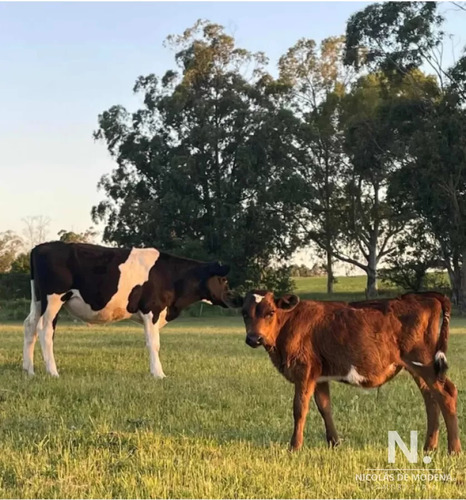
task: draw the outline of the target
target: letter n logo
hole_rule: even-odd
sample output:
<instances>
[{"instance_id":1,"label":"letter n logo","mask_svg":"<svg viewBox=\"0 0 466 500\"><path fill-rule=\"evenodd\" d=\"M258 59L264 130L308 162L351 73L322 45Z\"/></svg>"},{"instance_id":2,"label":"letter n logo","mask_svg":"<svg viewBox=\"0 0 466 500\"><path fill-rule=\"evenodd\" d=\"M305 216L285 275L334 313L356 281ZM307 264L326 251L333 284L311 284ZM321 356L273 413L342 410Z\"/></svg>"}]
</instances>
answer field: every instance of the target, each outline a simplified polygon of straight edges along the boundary
<instances>
[{"instance_id":1,"label":"letter n logo","mask_svg":"<svg viewBox=\"0 0 466 500\"><path fill-rule=\"evenodd\" d=\"M418 435L417 431L410 431L410 450L406 445L399 435L397 431L388 431L388 463L395 463L395 457L396 443L407 459L411 463L417 463L418 457Z\"/></svg>"}]
</instances>

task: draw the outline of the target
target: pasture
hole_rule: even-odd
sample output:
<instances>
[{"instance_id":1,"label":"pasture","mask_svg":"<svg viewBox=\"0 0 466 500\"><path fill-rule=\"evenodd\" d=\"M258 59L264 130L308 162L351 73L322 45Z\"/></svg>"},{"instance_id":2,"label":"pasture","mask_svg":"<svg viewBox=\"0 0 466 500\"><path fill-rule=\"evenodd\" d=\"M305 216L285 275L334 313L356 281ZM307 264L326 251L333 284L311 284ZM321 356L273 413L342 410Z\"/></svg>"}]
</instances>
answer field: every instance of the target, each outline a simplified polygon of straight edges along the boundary
<instances>
[{"instance_id":1,"label":"pasture","mask_svg":"<svg viewBox=\"0 0 466 500\"><path fill-rule=\"evenodd\" d=\"M68 497L72 498L143 497L269 498L310 497L396 497L451 498L463 496L466 489L466 456L450 457L446 454L445 428L442 420L439 448L429 465L423 465L421 447L425 433L426 417L420 392L409 376L403 373L377 392L332 383L334 417L343 442L334 450L327 449L322 420L312 402L306 428L304 449L294 455L286 451L292 430L292 387L273 367L263 349L252 350L244 344L244 329L240 317L180 318L161 331L161 359L168 378L162 381L153 380L148 371L148 358L141 327L130 322L108 326L90 326L67 322L59 323L55 340L55 352L60 379L46 377L38 344L36 348L36 377L30 378L21 373L22 326L18 321L0 325L0 498ZM466 445L465 420L466 381L466 320L453 318L448 357L451 368L449 374L459 388L459 418L463 444ZM450 480L416 481L358 480L357 476L368 473L367 469L430 467L450 475ZM402 438L409 443L409 430L419 430L419 465L412 465L397 451L396 465L387 463L387 430L397 430Z\"/></svg>"}]
</instances>

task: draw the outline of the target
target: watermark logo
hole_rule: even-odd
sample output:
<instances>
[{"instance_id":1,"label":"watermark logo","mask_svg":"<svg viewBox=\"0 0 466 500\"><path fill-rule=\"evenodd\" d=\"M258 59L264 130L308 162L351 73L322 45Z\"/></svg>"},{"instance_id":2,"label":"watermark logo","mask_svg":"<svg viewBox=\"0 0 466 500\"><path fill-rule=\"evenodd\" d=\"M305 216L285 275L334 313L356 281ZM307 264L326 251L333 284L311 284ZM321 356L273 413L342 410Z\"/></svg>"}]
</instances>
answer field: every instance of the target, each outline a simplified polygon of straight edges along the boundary
<instances>
[{"instance_id":1,"label":"watermark logo","mask_svg":"<svg viewBox=\"0 0 466 500\"><path fill-rule=\"evenodd\" d=\"M388 463L394 464L396 456L396 444L408 461L413 464L418 463L418 432L414 430L410 430L410 446L409 448L400 436L397 431L388 431ZM424 464L429 464L432 460L431 456L425 455L423 459Z\"/></svg>"},{"instance_id":2,"label":"watermark logo","mask_svg":"<svg viewBox=\"0 0 466 500\"><path fill-rule=\"evenodd\" d=\"M388 462L391 466L376 468L367 468L363 472L356 474L355 480L359 482L374 485L376 489L395 490L401 490L403 483L411 482L416 482L425 485L432 482L448 482L454 480L450 473L445 473L440 469L423 466L423 464L427 465L432 462L432 458L427 455L423 456L421 464L418 449L418 432L411 429L408 443L403 440L397 431L388 431ZM403 455L412 467L406 468L397 467L395 464Z\"/></svg>"}]
</instances>

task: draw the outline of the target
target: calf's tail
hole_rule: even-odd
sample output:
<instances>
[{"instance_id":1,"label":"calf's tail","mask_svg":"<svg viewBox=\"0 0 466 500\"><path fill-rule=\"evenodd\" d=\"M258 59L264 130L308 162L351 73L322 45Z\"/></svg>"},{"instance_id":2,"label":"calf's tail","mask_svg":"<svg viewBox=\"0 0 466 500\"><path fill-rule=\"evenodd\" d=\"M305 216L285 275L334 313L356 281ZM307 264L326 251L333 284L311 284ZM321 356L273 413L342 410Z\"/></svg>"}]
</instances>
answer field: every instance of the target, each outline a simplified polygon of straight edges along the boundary
<instances>
[{"instance_id":1,"label":"calf's tail","mask_svg":"<svg viewBox=\"0 0 466 500\"><path fill-rule=\"evenodd\" d=\"M451 310L451 303L448 297L444 295L435 293L433 296L441 303L443 315L442 325L436 347L436 351L434 361L434 368L436 376L440 381L444 381L448 367L446 353L448 345L449 329Z\"/></svg>"}]
</instances>

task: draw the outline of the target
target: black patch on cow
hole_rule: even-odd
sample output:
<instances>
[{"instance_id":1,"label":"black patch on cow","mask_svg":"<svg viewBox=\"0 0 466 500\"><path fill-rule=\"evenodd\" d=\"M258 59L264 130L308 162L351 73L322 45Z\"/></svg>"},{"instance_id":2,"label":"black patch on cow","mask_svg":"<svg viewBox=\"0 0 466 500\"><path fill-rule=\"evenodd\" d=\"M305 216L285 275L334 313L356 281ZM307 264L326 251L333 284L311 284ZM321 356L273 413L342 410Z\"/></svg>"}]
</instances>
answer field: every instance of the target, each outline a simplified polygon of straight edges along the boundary
<instances>
[{"instance_id":1,"label":"black patch on cow","mask_svg":"<svg viewBox=\"0 0 466 500\"><path fill-rule=\"evenodd\" d=\"M121 273L118 267L127 260L131 249L110 248L94 245L79 243L49 242L36 246L31 253L31 258L35 280L36 298L41 300L41 315L45 312L47 304L47 295L67 293L72 289L77 289L86 303L94 310L103 309L117 291Z\"/></svg>"},{"instance_id":2,"label":"black patch on cow","mask_svg":"<svg viewBox=\"0 0 466 500\"><path fill-rule=\"evenodd\" d=\"M143 287L140 285L136 285L131 291L129 296L128 298L127 311L133 314L137 313L139 309L139 305L141 300L141 296L143 291Z\"/></svg>"},{"instance_id":3,"label":"black patch on cow","mask_svg":"<svg viewBox=\"0 0 466 500\"><path fill-rule=\"evenodd\" d=\"M70 291L66 293L61 297L61 300L62 302L66 302L73 297L73 293L74 292Z\"/></svg>"}]
</instances>

